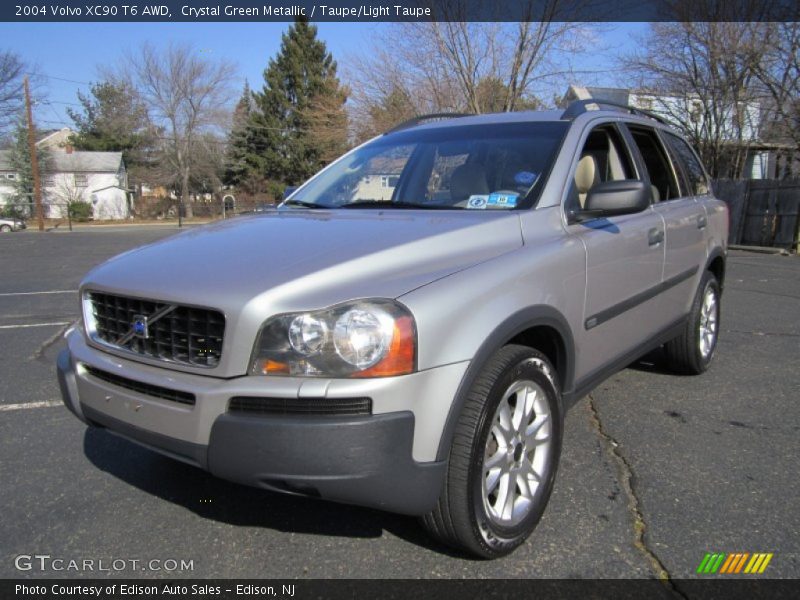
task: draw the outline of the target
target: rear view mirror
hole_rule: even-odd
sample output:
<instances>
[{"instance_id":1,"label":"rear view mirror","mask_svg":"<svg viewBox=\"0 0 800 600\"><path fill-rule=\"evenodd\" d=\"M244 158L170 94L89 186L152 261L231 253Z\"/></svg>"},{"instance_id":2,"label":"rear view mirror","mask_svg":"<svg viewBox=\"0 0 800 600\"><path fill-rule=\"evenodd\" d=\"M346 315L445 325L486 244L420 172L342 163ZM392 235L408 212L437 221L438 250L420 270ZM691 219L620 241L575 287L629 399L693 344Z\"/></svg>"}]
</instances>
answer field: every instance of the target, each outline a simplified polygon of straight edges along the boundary
<instances>
[{"instance_id":1,"label":"rear view mirror","mask_svg":"<svg viewBox=\"0 0 800 600\"><path fill-rule=\"evenodd\" d=\"M649 206L651 198L650 188L641 180L619 180L598 183L589 190L583 210L575 214L575 218L580 221L597 218L636 213L644 210Z\"/></svg>"}]
</instances>

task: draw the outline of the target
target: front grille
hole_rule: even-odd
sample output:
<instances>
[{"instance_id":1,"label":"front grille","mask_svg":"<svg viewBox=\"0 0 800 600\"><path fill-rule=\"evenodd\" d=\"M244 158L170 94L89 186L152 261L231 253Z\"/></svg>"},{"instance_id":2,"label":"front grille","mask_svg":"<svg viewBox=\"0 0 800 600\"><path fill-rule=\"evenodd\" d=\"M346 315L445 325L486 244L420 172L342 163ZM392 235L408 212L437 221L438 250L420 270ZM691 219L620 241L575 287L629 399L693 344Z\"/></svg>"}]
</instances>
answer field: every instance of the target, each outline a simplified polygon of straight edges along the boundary
<instances>
[{"instance_id":1,"label":"front grille","mask_svg":"<svg viewBox=\"0 0 800 600\"><path fill-rule=\"evenodd\" d=\"M91 292L86 295L95 319L93 336L102 342L146 357L201 367L215 367L220 361L225 325L224 315L215 310L185 306L96 292ZM155 320L147 323L147 336L130 334L138 315L153 319L155 314Z\"/></svg>"},{"instance_id":2,"label":"front grille","mask_svg":"<svg viewBox=\"0 0 800 600\"><path fill-rule=\"evenodd\" d=\"M84 365L86 372L96 378L111 384L146 395L187 405L195 405L196 399L194 394L132 380L88 365Z\"/></svg>"},{"instance_id":3,"label":"front grille","mask_svg":"<svg viewBox=\"0 0 800 600\"><path fill-rule=\"evenodd\" d=\"M299 414L308 415L342 416L347 415L370 415L372 411L372 400L368 398L309 398L305 399L289 398L243 397L235 397L230 400L228 411L232 413L291 415Z\"/></svg>"}]
</instances>

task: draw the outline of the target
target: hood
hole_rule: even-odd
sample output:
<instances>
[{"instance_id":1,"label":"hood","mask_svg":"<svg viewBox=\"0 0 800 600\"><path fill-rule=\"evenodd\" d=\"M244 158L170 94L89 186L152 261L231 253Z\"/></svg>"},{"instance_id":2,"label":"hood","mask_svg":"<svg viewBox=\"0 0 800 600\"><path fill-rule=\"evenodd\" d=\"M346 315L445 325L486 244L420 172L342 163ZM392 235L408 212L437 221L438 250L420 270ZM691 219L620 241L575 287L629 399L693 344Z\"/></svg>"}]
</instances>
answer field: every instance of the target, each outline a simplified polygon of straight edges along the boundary
<instances>
[{"instance_id":1,"label":"hood","mask_svg":"<svg viewBox=\"0 0 800 600\"><path fill-rule=\"evenodd\" d=\"M202 374L230 377L246 373L256 336L265 320L275 314L318 309L359 298L394 298L437 279L508 252L523 245L518 215L471 211L359 210L310 211L287 209L245 218L238 218L183 233L113 258L89 273L81 287L156 300L214 308L224 312L226 325L220 365ZM200 367L172 365L179 370L202 372Z\"/></svg>"},{"instance_id":2,"label":"hood","mask_svg":"<svg viewBox=\"0 0 800 600\"><path fill-rule=\"evenodd\" d=\"M320 308L354 298L379 297L394 298L437 279L512 250L523 245L517 215L464 211L353 210L311 211L291 209L235 219L187 231L121 255L97 267L85 279L82 285L110 292L218 308L227 313L266 293L272 301L296 310Z\"/></svg>"}]
</instances>

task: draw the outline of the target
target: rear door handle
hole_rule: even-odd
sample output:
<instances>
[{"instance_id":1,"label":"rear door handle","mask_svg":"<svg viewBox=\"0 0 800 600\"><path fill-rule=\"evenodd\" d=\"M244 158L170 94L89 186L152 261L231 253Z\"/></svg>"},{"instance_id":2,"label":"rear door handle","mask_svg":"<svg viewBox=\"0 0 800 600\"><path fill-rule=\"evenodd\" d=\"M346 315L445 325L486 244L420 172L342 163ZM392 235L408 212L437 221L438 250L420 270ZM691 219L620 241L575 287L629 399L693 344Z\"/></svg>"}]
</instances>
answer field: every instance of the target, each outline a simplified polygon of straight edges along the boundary
<instances>
[{"instance_id":1,"label":"rear door handle","mask_svg":"<svg viewBox=\"0 0 800 600\"><path fill-rule=\"evenodd\" d=\"M697 225L698 229L704 229L707 225L707 219L706 215L699 215L697 219Z\"/></svg>"},{"instance_id":2,"label":"rear door handle","mask_svg":"<svg viewBox=\"0 0 800 600\"><path fill-rule=\"evenodd\" d=\"M650 247L655 246L663 242L664 238L664 231L657 228L653 228L648 231L648 243Z\"/></svg>"}]
</instances>

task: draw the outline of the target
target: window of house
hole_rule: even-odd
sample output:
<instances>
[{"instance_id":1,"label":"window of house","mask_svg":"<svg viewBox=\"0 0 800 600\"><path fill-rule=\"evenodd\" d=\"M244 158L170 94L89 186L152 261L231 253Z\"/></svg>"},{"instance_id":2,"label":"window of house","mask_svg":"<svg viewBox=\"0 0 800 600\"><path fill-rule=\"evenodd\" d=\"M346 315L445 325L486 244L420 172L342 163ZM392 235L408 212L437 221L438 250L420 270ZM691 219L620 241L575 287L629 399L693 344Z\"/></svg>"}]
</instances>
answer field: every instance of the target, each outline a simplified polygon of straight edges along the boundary
<instances>
[{"instance_id":1,"label":"window of house","mask_svg":"<svg viewBox=\"0 0 800 600\"><path fill-rule=\"evenodd\" d=\"M77 173L74 175L76 187L88 187L88 176L85 174L81 174Z\"/></svg>"},{"instance_id":2,"label":"window of house","mask_svg":"<svg viewBox=\"0 0 800 600\"><path fill-rule=\"evenodd\" d=\"M5 175L6 179L11 180L16 180L16 178L17 178L15 173L9 173Z\"/></svg>"},{"instance_id":3,"label":"window of house","mask_svg":"<svg viewBox=\"0 0 800 600\"><path fill-rule=\"evenodd\" d=\"M386 188L395 188L397 185L400 176L394 175L386 175L381 177L381 187Z\"/></svg>"},{"instance_id":4,"label":"window of house","mask_svg":"<svg viewBox=\"0 0 800 600\"><path fill-rule=\"evenodd\" d=\"M53 175L45 175L44 180L44 185L50 187L54 186L56 182L55 181L55 176Z\"/></svg>"},{"instance_id":5,"label":"window of house","mask_svg":"<svg viewBox=\"0 0 800 600\"><path fill-rule=\"evenodd\" d=\"M629 127L635 143L638 148L648 172L653 193L653 202L668 200L681 197L681 193L670 162L664 149L654 130L647 128Z\"/></svg>"}]
</instances>

